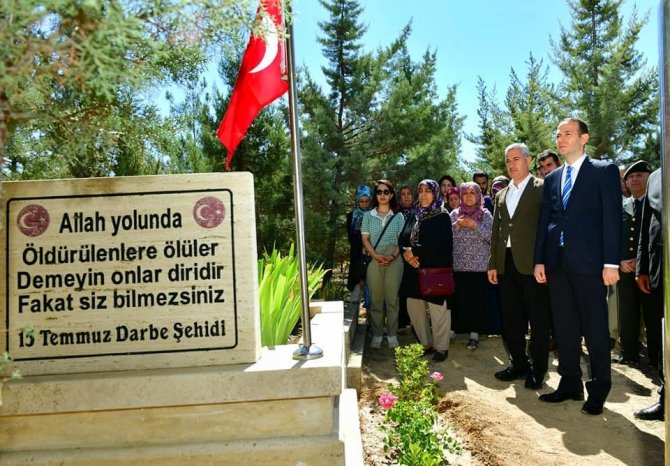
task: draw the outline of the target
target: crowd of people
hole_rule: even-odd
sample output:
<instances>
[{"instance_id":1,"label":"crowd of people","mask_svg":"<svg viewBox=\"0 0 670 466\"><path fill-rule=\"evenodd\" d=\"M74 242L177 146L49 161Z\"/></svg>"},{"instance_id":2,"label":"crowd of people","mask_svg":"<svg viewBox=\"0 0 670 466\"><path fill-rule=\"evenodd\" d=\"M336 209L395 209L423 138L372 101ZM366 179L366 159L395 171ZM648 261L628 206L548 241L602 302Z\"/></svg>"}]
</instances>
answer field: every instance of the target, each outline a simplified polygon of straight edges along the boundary
<instances>
[{"instance_id":1,"label":"crowd of people","mask_svg":"<svg viewBox=\"0 0 670 466\"><path fill-rule=\"evenodd\" d=\"M583 399L582 413L600 415L611 387L611 362L639 367L644 338L649 364L659 370L661 385L659 402L634 414L641 419L663 419L664 394L662 378L661 323L663 312L662 272L661 189L660 169L653 174L644 160L622 167L589 157L584 149L590 139L587 123L573 117L560 121L555 135L557 152L548 149L533 156L524 143L513 143L502 151L507 173L490 180L485 172L474 173L471 181L458 184L452 176L421 180L415 188L404 184L397 192L389 180L378 180L372 189L364 184L357 188L355 209L346 217L351 249L348 287L351 292L351 308L356 314L363 296L371 332L370 348L382 349L385 336L389 349L399 345L398 332L411 330L435 362L445 361L455 333L466 333L468 351L479 348L479 334L501 334L510 366L491 375L502 381L524 380L525 388L539 390L545 385L550 350L557 349L560 382L556 390L539 395L539 401L554 403ZM444 268L452 269L456 292L449 296L423 295L420 286L421 269ZM584 383L580 363L583 343L586 347L590 364L589 380ZM612 360L611 350L621 349Z\"/></svg>"}]
</instances>

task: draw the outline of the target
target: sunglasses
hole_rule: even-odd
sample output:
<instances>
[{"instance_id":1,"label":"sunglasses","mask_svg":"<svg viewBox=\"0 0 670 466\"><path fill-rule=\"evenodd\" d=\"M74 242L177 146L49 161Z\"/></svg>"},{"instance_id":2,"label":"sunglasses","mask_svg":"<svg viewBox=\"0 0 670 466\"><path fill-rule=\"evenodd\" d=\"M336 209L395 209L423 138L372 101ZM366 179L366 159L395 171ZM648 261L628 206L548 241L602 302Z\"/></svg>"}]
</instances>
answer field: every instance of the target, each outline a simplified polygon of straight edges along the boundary
<instances>
[{"instance_id":1,"label":"sunglasses","mask_svg":"<svg viewBox=\"0 0 670 466\"><path fill-rule=\"evenodd\" d=\"M379 189L375 191L378 196L383 195L387 196L391 194L390 190L386 189L383 190Z\"/></svg>"}]
</instances>

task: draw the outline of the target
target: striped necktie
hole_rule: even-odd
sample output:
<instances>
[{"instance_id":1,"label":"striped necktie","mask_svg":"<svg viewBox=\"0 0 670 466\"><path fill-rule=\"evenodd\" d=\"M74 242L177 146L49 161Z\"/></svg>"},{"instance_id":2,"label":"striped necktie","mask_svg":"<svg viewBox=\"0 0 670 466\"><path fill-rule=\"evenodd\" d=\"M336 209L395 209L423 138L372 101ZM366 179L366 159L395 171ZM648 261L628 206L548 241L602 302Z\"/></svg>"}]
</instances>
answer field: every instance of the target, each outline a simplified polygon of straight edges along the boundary
<instances>
[{"instance_id":1,"label":"striped necktie","mask_svg":"<svg viewBox=\"0 0 670 466\"><path fill-rule=\"evenodd\" d=\"M571 171L572 173L572 166L568 165L567 168L566 176L565 180L565 184L562 191L562 203L565 210L568 203L570 197L572 186Z\"/></svg>"},{"instance_id":2,"label":"striped necktie","mask_svg":"<svg viewBox=\"0 0 670 466\"><path fill-rule=\"evenodd\" d=\"M571 171L572 173L572 166L568 165L566 175L565 184L562 191L562 203L564 210L568 203L570 197L572 186ZM559 244L562 248L564 245L564 235L562 230L559 239Z\"/></svg>"}]
</instances>

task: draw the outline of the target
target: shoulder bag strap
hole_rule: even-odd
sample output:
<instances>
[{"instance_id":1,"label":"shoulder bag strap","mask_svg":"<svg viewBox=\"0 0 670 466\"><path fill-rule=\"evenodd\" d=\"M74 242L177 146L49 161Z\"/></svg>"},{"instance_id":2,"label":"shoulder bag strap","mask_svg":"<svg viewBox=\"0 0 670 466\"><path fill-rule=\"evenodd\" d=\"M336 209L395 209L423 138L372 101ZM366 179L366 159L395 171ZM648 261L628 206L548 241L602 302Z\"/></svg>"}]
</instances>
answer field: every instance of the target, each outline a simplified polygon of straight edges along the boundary
<instances>
[{"instance_id":1,"label":"shoulder bag strap","mask_svg":"<svg viewBox=\"0 0 670 466\"><path fill-rule=\"evenodd\" d=\"M385 226L383 228L381 232L380 236L373 247L375 250L382 238L386 230L390 224L393 220L393 218L392 218L390 219L389 219ZM394 216L396 215L394 212Z\"/></svg>"}]
</instances>

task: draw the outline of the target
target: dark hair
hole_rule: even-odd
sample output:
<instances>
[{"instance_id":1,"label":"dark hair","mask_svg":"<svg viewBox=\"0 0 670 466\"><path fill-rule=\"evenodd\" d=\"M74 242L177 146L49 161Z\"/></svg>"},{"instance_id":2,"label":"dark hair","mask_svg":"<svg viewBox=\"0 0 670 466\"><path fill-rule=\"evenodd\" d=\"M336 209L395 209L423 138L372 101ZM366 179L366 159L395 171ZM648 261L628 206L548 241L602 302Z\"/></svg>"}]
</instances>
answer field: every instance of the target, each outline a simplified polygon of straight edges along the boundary
<instances>
[{"instance_id":1,"label":"dark hair","mask_svg":"<svg viewBox=\"0 0 670 466\"><path fill-rule=\"evenodd\" d=\"M374 189L373 204L373 209L379 206L378 199L378 195L377 197L376 192L378 185L382 184L388 187L392 195L389 201L389 205L391 210L395 213L399 211L399 203L397 199L393 185L390 181L383 179L376 181Z\"/></svg>"},{"instance_id":2,"label":"dark hair","mask_svg":"<svg viewBox=\"0 0 670 466\"><path fill-rule=\"evenodd\" d=\"M572 117L568 118L566 118L559 123L559 125L565 123L573 122L578 124L579 134L579 135L588 134L589 134L588 126L587 123L582 120L578 118Z\"/></svg>"},{"instance_id":3,"label":"dark hair","mask_svg":"<svg viewBox=\"0 0 670 466\"><path fill-rule=\"evenodd\" d=\"M560 166L560 162L559 157L557 153L550 149L547 149L537 154L537 161L538 163L543 161L549 158L553 159L553 160L557 166Z\"/></svg>"},{"instance_id":4,"label":"dark hair","mask_svg":"<svg viewBox=\"0 0 670 466\"><path fill-rule=\"evenodd\" d=\"M475 172L472 177L472 180L474 183L475 179L476 178L481 177L485 177L488 183L489 178L488 174L484 172L480 171L481 172Z\"/></svg>"},{"instance_id":5,"label":"dark hair","mask_svg":"<svg viewBox=\"0 0 670 466\"><path fill-rule=\"evenodd\" d=\"M457 184L455 180L452 176L448 175L444 175L439 179L438 184L440 187L444 180L448 180L451 182L452 186L457 186Z\"/></svg>"}]
</instances>

